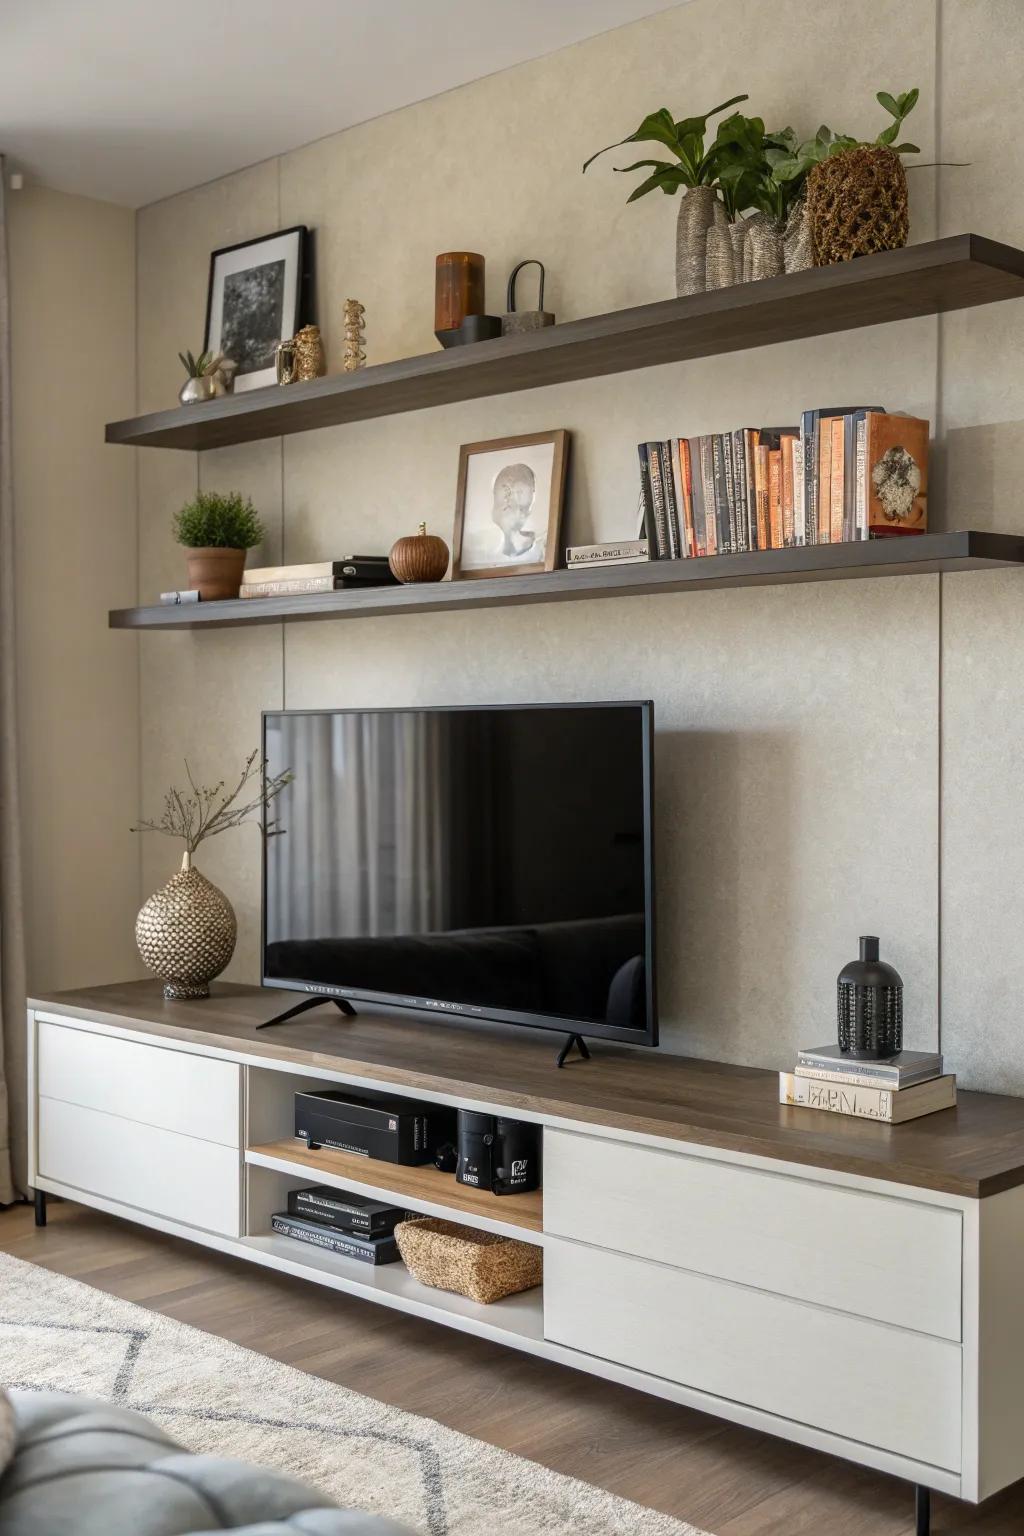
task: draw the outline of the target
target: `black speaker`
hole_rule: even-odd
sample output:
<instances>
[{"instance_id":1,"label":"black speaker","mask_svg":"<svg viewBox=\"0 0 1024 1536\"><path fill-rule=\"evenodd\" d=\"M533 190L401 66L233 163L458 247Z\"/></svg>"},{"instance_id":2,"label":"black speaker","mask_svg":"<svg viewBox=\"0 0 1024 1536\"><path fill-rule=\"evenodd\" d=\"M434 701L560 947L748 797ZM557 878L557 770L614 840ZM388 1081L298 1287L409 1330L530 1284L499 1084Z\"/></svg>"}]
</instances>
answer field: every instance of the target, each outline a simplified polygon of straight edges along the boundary
<instances>
[{"instance_id":1,"label":"black speaker","mask_svg":"<svg viewBox=\"0 0 1024 1536\"><path fill-rule=\"evenodd\" d=\"M540 1187L540 1126L460 1109L458 1117L458 1153L456 1175L458 1182L490 1190L499 1195L527 1192Z\"/></svg>"}]
</instances>

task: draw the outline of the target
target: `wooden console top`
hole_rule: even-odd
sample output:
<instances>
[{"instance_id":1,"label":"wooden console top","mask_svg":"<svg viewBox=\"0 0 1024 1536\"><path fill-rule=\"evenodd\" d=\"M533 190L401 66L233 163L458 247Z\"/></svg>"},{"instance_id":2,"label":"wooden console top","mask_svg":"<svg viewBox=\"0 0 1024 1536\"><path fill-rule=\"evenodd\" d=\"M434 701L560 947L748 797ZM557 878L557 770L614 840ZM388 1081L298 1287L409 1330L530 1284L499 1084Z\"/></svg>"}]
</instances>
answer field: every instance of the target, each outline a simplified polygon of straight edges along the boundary
<instances>
[{"instance_id":1,"label":"wooden console top","mask_svg":"<svg viewBox=\"0 0 1024 1536\"><path fill-rule=\"evenodd\" d=\"M43 995L29 1006L130 1028L142 1034L233 1050L412 1088L427 1097L437 1092L597 1127L647 1134L975 1198L988 1196L1024 1183L1024 1098L962 1091L957 1107L895 1127L778 1104L777 1073L592 1041L592 1060L555 1068L559 1035L497 1025L479 1026L377 1012L346 1019L331 1004L266 1032L255 1027L301 995L218 982L207 1001L166 1003L155 980Z\"/></svg>"}]
</instances>

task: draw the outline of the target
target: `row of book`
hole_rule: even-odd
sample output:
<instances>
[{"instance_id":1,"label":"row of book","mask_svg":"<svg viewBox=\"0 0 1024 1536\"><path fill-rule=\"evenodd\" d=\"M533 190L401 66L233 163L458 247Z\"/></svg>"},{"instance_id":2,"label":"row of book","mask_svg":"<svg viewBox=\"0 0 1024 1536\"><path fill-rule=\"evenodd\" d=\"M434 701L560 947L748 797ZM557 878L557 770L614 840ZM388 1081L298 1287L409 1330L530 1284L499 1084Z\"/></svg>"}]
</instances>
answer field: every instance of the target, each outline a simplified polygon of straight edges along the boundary
<instances>
[{"instance_id":1,"label":"row of book","mask_svg":"<svg viewBox=\"0 0 1024 1536\"><path fill-rule=\"evenodd\" d=\"M346 555L338 559L302 564L247 569L243 575L240 597L248 599L271 596L322 592L397 584L386 555Z\"/></svg>"},{"instance_id":2,"label":"row of book","mask_svg":"<svg viewBox=\"0 0 1024 1536\"><path fill-rule=\"evenodd\" d=\"M831 407L803 412L799 426L740 428L728 432L639 444L644 533L652 559L670 559L834 543L927 531L928 421L886 411L880 406Z\"/></svg>"},{"instance_id":3,"label":"row of book","mask_svg":"<svg viewBox=\"0 0 1024 1536\"><path fill-rule=\"evenodd\" d=\"M287 1210L271 1215L271 1226L275 1232L301 1242L375 1266L398 1261L400 1256L394 1233L397 1225L411 1214L400 1208L372 1198L322 1185L290 1191Z\"/></svg>"},{"instance_id":4,"label":"row of book","mask_svg":"<svg viewBox=\"0 0 1024 1536\"><path fill-rule=\"evenodd\" d=\"M794 1072L780 1072L780 1103L897 1124L950 1108L956 1105L956 1078L944 1072L941 1054L907 1051L883 1060L856 1060L837 1045L799 1051Z\"/></svg>"}]
</instances>

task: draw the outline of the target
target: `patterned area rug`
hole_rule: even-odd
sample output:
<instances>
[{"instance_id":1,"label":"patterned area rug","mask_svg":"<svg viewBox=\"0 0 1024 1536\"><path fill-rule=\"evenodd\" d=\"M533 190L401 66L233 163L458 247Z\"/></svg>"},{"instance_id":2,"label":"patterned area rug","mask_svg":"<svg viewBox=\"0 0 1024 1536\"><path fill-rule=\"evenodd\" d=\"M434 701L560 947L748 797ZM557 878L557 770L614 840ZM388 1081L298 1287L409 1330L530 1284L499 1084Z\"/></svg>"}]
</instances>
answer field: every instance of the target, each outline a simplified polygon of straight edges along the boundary
<instances>
[{"instance_id":1,"label":"patterned area rug","mask_svg":"<svg viewBox=\"0 0 1024 1536\"><path fill-rule=\"evenodd\" d=\"M404 1523L422 1536L555 1536L708 1536L705 1532L451 1430L429 1419L411 1415L38 1267L0 1254L0 1382L15 1387L70 1391L104 1398L145 1413L187 1448L273 1467L322 1489L342 1505L370 1510Z\"/></svg>"}]
</instances>

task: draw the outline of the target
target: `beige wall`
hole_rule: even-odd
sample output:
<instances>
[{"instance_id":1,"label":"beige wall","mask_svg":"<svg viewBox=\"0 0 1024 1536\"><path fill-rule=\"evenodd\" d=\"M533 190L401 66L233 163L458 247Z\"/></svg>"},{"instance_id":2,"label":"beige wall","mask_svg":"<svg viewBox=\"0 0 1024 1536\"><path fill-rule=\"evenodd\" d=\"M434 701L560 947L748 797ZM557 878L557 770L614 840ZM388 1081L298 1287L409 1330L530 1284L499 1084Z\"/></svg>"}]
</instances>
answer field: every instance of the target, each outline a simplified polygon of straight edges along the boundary
<instances>
[{"instance_id":1,"label":"beige wall","mask_svg":"<svg viewBox=\"0 0 1024 1536\"><path fill-rule=\"evenodd\" d=\"M103 422L130 412L134 396L134 218L129 210L32 186L9 195L13 389L13 450L17 593L17 652L29 987L34 991L93 983L139 972L131 934L139 887L138 851L129 830L137 803L139 726L137 644L105 627L108 607L120 605L137 580L135 456L103 446Z\"/></svg>"},{"instance_id":2,"label":"beige wall","mask_svg":"<svg viewBox=\"0 0 1024 1536\"><path fill-rule=\"evenodd\" d=\"M227 774L256 740L262 707L653 697L657 706L661 1023L670 1049L777 1067L833 1029L835 975L863 931L876 932L906 980L909 1043L935 1043L942 1005L946 1051L966 1082L1024 1091L1024 1056L1016 1047L1024 870L1015 818L1022 666L1019 577L966 575L732 592L218 633L142 637L142 781L154 805L186 753L209 776ZM549 269L548 304L562 320L672 295L674 201L653 196L626 208L626 184L605 161L582 178L581 160L664 102L690 113L747 88L752 109L810 134L822 120L867 131L876 122L875 89L922 88L911 136L931 159L970 160L970 169L913 172L913 239L969 228L1024 244L1024 215L1010 189L1024 150L999 135L997 115L1024 47L1024 15L1014 0L905 0L898 13L874 0L824 0L813 11L793 0L702 0L378 120L142 211L138 220L138 408L152 411L174 402L178 348L200 341L209 250L300 221L316 229L319 306L332 371L340 366L341 303L352 294L365 303L370 362L431 350L433 256L463 246L487 253L490 310L503 308L503 281L515 260L538 255ZM1019 367L1024 310L1006 305L941 321L929 319L402 416L196 456L140 453L140 596L180 582L182 560L169 535L169 513L197 483L250 492L269 521L268 559L308 560L349 548L383 549L422 520L449 535L459 443L560 425L574 433L568 538L612 538L632 532L638 439L795 418L802 406L875 400L927 416L948 432L933 504L935 526L1014 525L1024 391ZM256 978L259 844L255 834L211 844L203 867L230 892L242 924L233 977ZM171 849L147 845L143 881L153 888L171 872Z\"/></svg>"}]
</instances>

